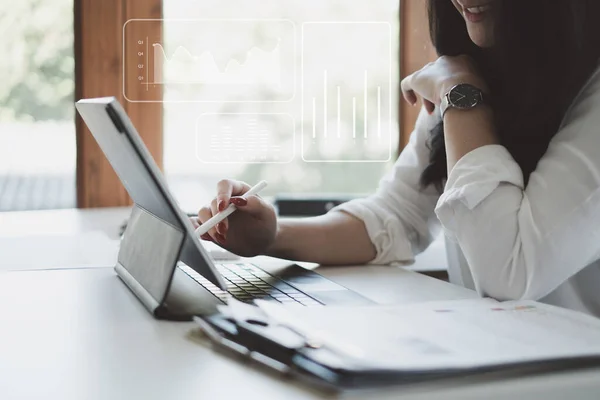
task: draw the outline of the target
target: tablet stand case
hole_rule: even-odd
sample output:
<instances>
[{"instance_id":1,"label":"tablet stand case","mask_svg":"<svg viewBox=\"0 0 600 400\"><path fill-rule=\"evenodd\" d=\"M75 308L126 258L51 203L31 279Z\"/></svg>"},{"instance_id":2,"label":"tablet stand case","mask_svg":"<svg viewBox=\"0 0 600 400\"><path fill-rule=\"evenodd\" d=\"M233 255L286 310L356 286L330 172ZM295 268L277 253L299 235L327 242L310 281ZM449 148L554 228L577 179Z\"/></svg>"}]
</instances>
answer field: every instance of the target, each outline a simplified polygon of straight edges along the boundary
<instances>
[{"instance_id":1,"label":"tablet stand case","mask_svg":"<svg viewBox=\"0 0 600 400\"><path fill-rule=\"evenodd\" d=\"M121 243L115 270L118 275L143 304L156 318L174 320L191 320L194 315L211 313L215 311L219 300L177 267L187 246L193 245L186 238L185 233L135 204ZM199 253L190 250L186 255L198 253L198 257L202 257Z\"/></svg>"}]
</instances>

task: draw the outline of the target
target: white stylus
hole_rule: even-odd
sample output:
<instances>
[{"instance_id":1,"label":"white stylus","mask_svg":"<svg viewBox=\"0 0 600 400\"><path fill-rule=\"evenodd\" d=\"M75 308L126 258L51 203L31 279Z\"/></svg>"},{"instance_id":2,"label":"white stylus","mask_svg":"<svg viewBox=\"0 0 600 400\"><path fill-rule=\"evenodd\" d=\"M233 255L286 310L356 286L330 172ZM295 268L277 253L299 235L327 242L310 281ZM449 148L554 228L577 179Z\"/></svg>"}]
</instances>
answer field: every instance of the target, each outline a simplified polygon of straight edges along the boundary
<instances>
[{"instance_id":1,"label":"white stylus","mask_svg":"<svg viewBox=\"0 0 600 400\"><path fill-rule=\"evenodd\" d=\"M230 204L226 209L218 213L198 227L195 231L196 235L199 237L208 232L212 228L222 221L230 215L236 210L236 206L234 204ZM257 194L261 191L267 186L267 181L261 181L241 196L246 197Z\"/></svg>"}]
</instances>

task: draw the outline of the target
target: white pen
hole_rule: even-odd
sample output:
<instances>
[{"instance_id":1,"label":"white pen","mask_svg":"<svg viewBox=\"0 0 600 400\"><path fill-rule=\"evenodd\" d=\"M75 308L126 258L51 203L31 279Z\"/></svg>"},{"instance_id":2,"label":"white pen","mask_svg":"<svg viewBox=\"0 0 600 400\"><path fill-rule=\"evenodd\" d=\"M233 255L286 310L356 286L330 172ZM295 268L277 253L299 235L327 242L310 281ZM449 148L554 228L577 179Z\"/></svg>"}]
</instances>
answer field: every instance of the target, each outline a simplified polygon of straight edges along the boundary
<instances>
[{"instance_id":1,"label":"white pen","mask_svg":"<svg viewBox=\"0 0 600 400\"><path fill-rule=\"evenodd\" d=\"M198 237L202 236L219 223L221 222L230 215L236 210L236 206L234 204L230 204L226 209L218 213L205 222L196 229L195 232ZM258 194L261 191L267 186L267 182L263 180L251 188L245 193L240 196L245 197Z\"/></svg>"}]
</instances>

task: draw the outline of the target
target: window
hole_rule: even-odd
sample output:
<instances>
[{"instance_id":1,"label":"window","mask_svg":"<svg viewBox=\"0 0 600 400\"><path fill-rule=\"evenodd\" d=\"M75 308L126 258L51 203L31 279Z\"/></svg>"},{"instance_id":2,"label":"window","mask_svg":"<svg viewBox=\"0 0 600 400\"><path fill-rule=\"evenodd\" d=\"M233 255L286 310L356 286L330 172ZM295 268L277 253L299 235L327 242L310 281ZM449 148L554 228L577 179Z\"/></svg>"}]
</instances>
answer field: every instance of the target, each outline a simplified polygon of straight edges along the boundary
<instances>
[{"instance_id":1,"label":"window","mask_svg":"<svg viewBox=\"0 0 600 400\"><path fill-rule=\"evenodd\" d=\"M185 210L194 210L214 196L216 181L229 177L253 183L265 178L270 185L265 194L286 193L327 193L362 194L372 192L396 156L398 145L398 96L399 2L395 0L377 0L366 2L331 1L265 0L198 1L171 0L163 2L163 40L148 48L154 68L146 71L149 83L161 85L164 90L164 169L170 186Z\"/></svg>"},{"instance_id":2,"label":"window","mask_svg":"<svg viewBox=\"0 0 600 400\"><path fill-rule=\"evenodd\" d=\"M73 42L73 0L57 0L50 2L35 0L22 0L18 1L0 0L0 29L3 39L0 43L0 52L3 56L0 62L0 161L0 211L75 207L75 134L73 108L74 73Z\"/></svg>"}]
</instances>

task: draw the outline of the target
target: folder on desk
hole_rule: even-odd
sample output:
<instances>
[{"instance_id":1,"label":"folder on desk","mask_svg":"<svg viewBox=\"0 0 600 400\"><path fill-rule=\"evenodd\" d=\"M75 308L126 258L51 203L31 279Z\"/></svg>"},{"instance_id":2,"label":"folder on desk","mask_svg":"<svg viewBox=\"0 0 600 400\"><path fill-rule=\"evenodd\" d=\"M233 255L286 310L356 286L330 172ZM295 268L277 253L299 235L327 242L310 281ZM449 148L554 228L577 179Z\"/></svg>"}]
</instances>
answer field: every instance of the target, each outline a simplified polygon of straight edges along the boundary
<instances>
[{"instance_id":1,"label":"folder on desk","mask_svg":"<svg viewBox=\"0 0 600 400\"><path fill-rule=\"evenodd\" d=\"M239 305L223 307L220 314L196 319L201 329L218 347L227 349L286 374L304 378L340 389L360 388L466 377L484 379L600 366L600 320L584 314L530 301L500 303L489 299L424 303L416 305L355 307L291 308L274 304L254 306Z\"/></svg>"}]
</instances>

